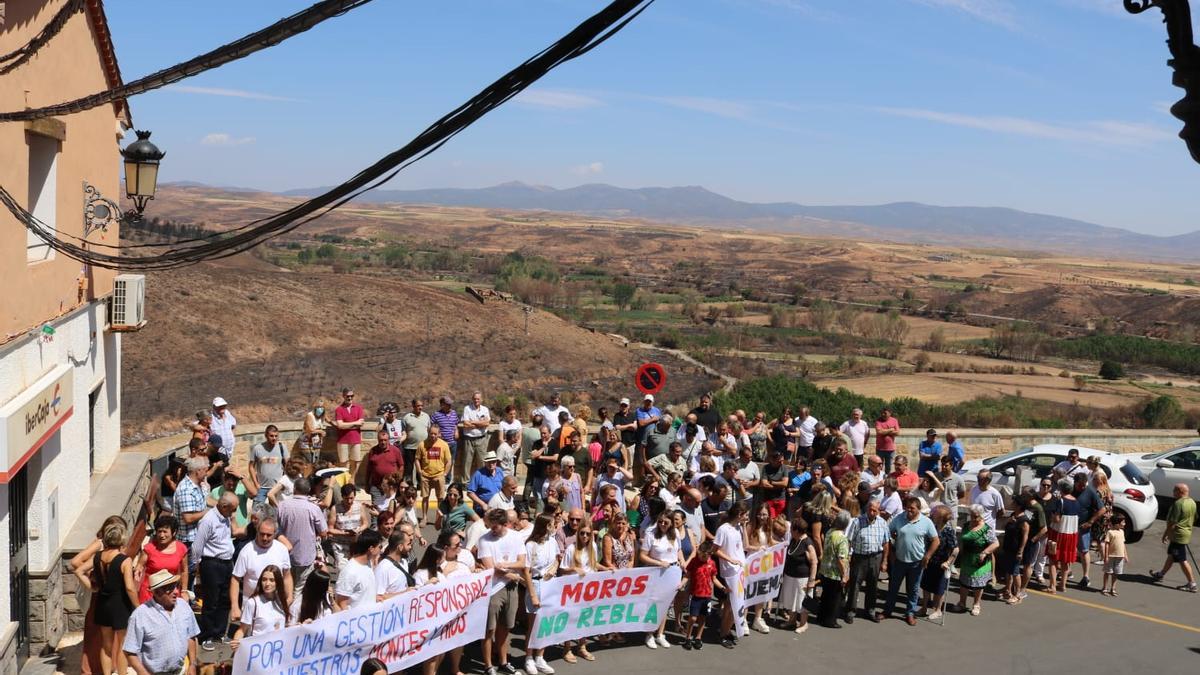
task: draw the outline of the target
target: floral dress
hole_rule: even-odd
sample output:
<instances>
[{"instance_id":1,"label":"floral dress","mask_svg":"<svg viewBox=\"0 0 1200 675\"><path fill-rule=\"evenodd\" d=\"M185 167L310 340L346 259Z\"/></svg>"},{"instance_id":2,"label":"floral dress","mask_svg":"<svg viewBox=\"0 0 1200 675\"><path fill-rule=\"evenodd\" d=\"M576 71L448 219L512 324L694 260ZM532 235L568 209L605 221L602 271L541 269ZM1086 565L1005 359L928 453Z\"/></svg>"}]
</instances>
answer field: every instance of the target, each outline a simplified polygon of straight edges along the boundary
<instances>
[{"instance_id":1,"label":"floral dress","mask_svg":"<svg viewBox=\"0 0 1200 675\"><path fill-rule=\"evenodd\" d=\"M976 589L984 587L991 581L993 572L992 559L990 555L982 555L983 551L991 544L997 541L994 530L984 523L980 528L964 532L960 538L960 582L964 587Z\"/></svg>"}]
</instances>

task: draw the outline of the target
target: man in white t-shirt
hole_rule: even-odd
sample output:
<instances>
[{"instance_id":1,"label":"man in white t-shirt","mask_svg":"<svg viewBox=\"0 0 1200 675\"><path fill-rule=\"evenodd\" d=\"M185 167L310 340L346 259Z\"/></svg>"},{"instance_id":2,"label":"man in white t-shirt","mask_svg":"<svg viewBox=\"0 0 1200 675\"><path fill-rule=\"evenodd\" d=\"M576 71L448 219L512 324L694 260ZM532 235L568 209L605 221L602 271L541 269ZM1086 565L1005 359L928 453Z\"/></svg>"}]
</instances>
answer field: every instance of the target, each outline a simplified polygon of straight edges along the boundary
<instances>
[{"instance_id":1,"label":"man in white t-shirt","mask_svg":"<svg viewBox=\"0 0 1200 675\"><path fill-rule=\"evenodd\" d=\"M544 405L535 410L535 414L541 414L543 418L543 423L548 426L552 434L560 428L559 415L562 412L566 412L568 416L568 421L572 419L569 411L566 407L561 405L561 396L557 392L552 394Z\"/></svg>"},{"instance_id":2,"label":"man in white t-shirt","mask_svg":"<svg viewBox=\"0 0 1200 675\"><path fill-rule=\"evenodd\" d=\"M969 496L971 504L978 504L984 507L984 520L990 528L996 529L998 518L1004 514L1004 501L1002 496L995 488L991 487L992 475L991 470L983 469L977 475L977 484L972 489Z\"/></svg>"},{"instance_id":3,"label":"man in white t-shirt","mask_svg":"<svg viewBox=\"0 0 1200 675\"><path fill-rule=\"evenodd\" d=\"M840 426L839 431L849 439L853 455L861 468L863 461L864 448L870 437L870 426L863 418L862 409L856 408L852 410L851 418Z\"/></svg>"},{"instance_id":4,"label":"man in white t-shirt","mask_svg":"<svg viewBox=\"0 0 1200 675\"><path fill-rule=\"evenodd\" d=\"M798 444L798 455L807 459L811 459L812 455L812 447L816 432L816 427L819 421L810 414L810 410L807 406L803 406L794 420L799 433Z\"/></svg>"},{"instance_id":5,"label":"man in white t-shirt","mask_svg":"<svg viewBox=\"0 0 1200 675\"><path fill-rule=\"evenodd\" d=\"M743 530L748 519L746 509L740 504L734 504L726 516L726 522L717 528L713 541L713 554L718 560L719 573L723 580L739 575L746 561ZM723 611L721 619L721 628L722 644L732 648L734 618L730 602L727 598L723 603Z\"/></svg>"},{"instance_id":6,"label":"man in white t-shirt","mask_svg":"<svg viewBox=\"0 0 1200 675\"><path fill-rule=\"evenodd\" d=\"M379 559L383 546L382 538L377 531L367 529L361 532L351 546L350 557L338 572L338 576L335 588L335 611L343 611L357 607L377 603L377 585L373 565Z\"/></svg>"},{"instance_id":7,"label":"man in white t-shirt","mask_svg":"<svg viewBox=\"0 0 1200 675\"><path fill-rule=\"evenodd\" d=\"M508 530L508 513L501 509L491 509L484 515L490 532L481 537L477 545L478 561L483 568L494 570L492 594L489 601L487 629L483 642L482 649L486 675L497 675L498 668L506 673L514 672L509 664L508 643L509 633L515 625L518 605L518 585L526 565L525 543L519 535Z\"/></svg>"},{"instance_id":8,"label":"man in white t-shirt","mask_svg":"<svg viewBox=\"0 0 1200 675\"><path fill-rule=\"evenodd\" d=\"M283 593L284 607L290 607L293 597L293 581L290 572L290 559L287 547L276 539L278 525L274 517L267 517L258 522L254 541L242 548L234 565L230 587L231 620L235 625L240 621L241 613L239 595L242 601L253 596L262 572L267 566L276 565L283 573L284 584Z\"/></svg>"}]
</instances>

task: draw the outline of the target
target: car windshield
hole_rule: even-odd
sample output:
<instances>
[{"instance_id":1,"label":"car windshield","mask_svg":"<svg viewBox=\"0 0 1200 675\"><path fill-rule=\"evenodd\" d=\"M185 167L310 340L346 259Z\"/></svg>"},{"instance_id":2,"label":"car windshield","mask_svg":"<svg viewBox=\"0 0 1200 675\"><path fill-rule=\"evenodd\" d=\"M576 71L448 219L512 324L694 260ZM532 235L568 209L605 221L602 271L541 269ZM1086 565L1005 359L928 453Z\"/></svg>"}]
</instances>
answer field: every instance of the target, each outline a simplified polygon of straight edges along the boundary
<instances>
[{"instance_id":1,"label":"car windshield","mask_svg":"<svg viewBox=\"0 0 1200 675\"><path fill-rule=\"evenodd\" d=\"M1149 485L1150 481L1140 469L1136 465L1131 462L1127 461L1120 468L1121 472L1131 484L1142 486Z\"/></svg>"},{"instance_id":2,"label":"car windshield","mask_svg":"<svg viewBox=\"0 0 1200 675\"><path fill-rule=\"evenodd\" d=\"M982 459L982 464L988 466L1009 460L1028 453L1033 449L1030 446L1025 448L1019 449L1004 455Z\"/></svg>"},{"instance_id":3,"label":"car windshield","mask_svg":"<svg viewBox=\"0 0 1200 675\"><path fill-rule=\"evenodd\" d=\"M1182 446L1174 447L1163 451L1145 454L1141 456L1142 459L1147 460L1152 460L1161 458L1171 453L1187 448L1191 447L1196 444L1188 444Z\"/></svg>"}]
</instances>

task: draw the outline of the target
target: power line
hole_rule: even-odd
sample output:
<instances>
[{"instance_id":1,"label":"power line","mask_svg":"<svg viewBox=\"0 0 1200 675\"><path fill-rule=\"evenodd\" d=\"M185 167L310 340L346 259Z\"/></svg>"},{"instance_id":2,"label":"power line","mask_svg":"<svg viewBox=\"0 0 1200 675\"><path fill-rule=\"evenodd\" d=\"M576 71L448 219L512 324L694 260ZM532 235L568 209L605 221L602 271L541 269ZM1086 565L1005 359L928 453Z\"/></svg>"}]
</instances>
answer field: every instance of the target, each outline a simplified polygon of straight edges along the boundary
<instances>
[{"instance_id":1,"label":"power line","mask_svg":"<svg viewBox=\"0 0 1200 675\"><path fill-rule=\"evenodd\" d=\"M656 0L615 0L556 42L507 73L467 101L432 124L403 147L389 154L347 181L320 195L267 218L259 219L185 247L174 247L156 255L126 256L89 250L96 248L123 250L133 247L100 245L83 242L77 245L54 235L55 231L29 213L0 185L0 200L14 216L47 245L69 257L98 267L147 270L166 269L232 256L250 249L262 242L295 229L338 208L363 193L384 184L408 166L433 152L483 116L521 92L559 65L582 55L612 37Z\"/></svg>"},{"instance_id":2,"label":"power line","mask_svg":"<svg viewBox=\"0 0 1200 675\"><path fill-rule=\"evenodd\" d=\"M0 121L25 121L80 112L120 99L126 98L157 89L240 59L267 48L272 47L325 21L367 4L370 0L323 0L304 10L233 42L224 45L190 60L156 72L130 83L81 98L45 107L0 113Z\"/></svg>"},{"instance_id":3,"label":"power line","mask_svg":"<svg viewBox=\"0 0 1200 675\"><path fill-rule=\"evenodd\" d=\"M83 0L68 0L64 5L46 25L24 45L6 54L0 56L0 63L12 61L0 67L0 75L7 74L27 61L43 46L58 34L72 15L83 10L84 6Z\"/></svg>"}]
</instances>

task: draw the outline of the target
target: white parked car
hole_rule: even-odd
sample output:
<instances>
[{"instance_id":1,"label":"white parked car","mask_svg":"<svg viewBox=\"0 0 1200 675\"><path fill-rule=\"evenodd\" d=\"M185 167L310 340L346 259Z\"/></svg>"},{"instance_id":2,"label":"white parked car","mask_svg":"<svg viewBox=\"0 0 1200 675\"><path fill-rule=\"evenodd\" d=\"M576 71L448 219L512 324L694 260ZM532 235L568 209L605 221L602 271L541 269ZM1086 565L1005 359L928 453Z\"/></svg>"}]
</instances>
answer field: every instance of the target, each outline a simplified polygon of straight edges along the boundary
<instances>
[{"instance_id":1,"label":"white parked car","mask_svg":"<svg viewBox=\"0 0 1200 675\"><path fill-rule=\"evenodd\" d=\"M1173 490L1176 484L1183 483L1188 485L1193 499L1200 497L1200 439L1192 444L1155 453L1143 454L1128 454L1124 455L1148 477L1161 501L1165 506L1174 501ZM1200 524L1200 516L1196 521Z\"/></svg>"},{"instance_id":2,"label":"white parked car","mask_svg":"<svg viewBox=\"0 0 1200 675\"><path fill-rule=\"evenodd\" d=\"M973 483L977 472L986 468L993 471L993 486L1010 497L1019 467L1029 467L1037 480L1051 476L1053 467L1066 459L1069 449L1078 449L1081 460L1096 455L1109 480L1109 486L1114 494L1114 509L1124 514L1126 521L1126 540L1131 543L1140 540L1143 534L1156 520L1158 507L1155 487L1135 462L1127 456L1083 447L1055 444L1046 444L1024 448L1005 455L966 462L960 472L968 482Z\"/></svg>"}]
</instances>

